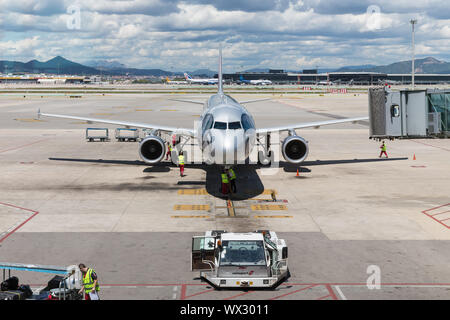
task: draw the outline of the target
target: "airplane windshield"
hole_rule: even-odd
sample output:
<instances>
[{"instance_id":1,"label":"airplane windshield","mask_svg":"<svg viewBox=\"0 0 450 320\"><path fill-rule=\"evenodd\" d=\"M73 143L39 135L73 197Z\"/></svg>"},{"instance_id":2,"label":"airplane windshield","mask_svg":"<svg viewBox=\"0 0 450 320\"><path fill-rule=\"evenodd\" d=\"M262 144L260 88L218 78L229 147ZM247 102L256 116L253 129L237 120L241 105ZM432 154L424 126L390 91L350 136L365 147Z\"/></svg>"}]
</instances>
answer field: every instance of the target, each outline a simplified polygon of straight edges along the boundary
<instances>
[{"instance_id":1,"label":"airplane windshield","mask_svg":"<svg viewBox=\"0 0 450 320\"><path fill-rule=\"evenodd\" d=\"M263 266L266 264L264 246L263 241L223 241L222 245L222 249L220 255L220 266L243 265L259 265Z\"/></svg>"},{"instance_id":2,"label":"airplane windshield","mask_svg":"<svg viewBox=\"0 0 450 320\"><path fill-rule=\"evenodd\" d=\"M215 122L214 125L214 129L218 129L225 130L227 129L227 123L225 122Z\"/></svg>"},{"instance_id":3,"label":"airplane windshield","mask_svg":"<svg viewBox=\"0 0 450 320\"><path fill-rule=\"evenodd\" d=\"M231 129L241 129L241 125L239 121L237 122L231 122L228 124L228 128Z\"/></svg>"}]
</instances>

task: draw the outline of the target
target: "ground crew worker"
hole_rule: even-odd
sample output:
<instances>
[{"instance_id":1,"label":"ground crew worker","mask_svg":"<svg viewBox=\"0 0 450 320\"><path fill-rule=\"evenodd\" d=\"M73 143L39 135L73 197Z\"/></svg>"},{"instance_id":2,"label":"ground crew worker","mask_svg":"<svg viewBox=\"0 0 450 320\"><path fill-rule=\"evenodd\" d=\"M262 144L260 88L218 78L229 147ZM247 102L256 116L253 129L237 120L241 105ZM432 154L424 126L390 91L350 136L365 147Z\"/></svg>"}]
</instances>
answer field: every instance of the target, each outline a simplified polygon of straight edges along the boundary
<instances>
[{"instance_id":1,"label":"ground crew worker","mask_svg":"<svg viewBox=\"0 0 450 320\"><path fill-rule=\"evenodd\" d=\"M236 175L233 169L231 167L228 171L228 174L230 183L231 191L232 193L236 193Z\"/></svg>"},{"instance_id":2,"label":"ground crew worker","mask_svg":"<svg viewBox=\"0 0 450 320\"><path fill-rule=\"evenodd\" d=\"M178 164L180 168L180 176L183 177L184 175L184 156L182 151L180 151L180 153L178 157Z\"/></svg>"},{"instance_id":3,"label":"ground crew worker","mask_svg":"<svg viewBox=\"0 0 450 320\"><path fill-rule=\"evenodd\" d=\"M167 150L169 151L167 151L165 160L168 160L168 156L172 157L171 156L171 153L173 149L171 144L168 142L167 143Z\"/></svg>"},{"instance_id":4,"label":"ground crew worker","mask_svg":"<svg viewBox=\"0 0 450 320\"><path fill-rule=\"evenodd\" d=\"M227 195L229 192L229 183L228 172L227 174L226 170L222 170L221 177L222 189L222 193L223 195Z\"/></svg>"},{"instance_id":5,"label":"ground crew worker","mask_svg":"<svg viewBox=\"0 0 450 320\"><path fill-rule=\"evenodd\" d=\"M381 151L379 157L380 158L381 158L383 153L385 154L386 158L388 158L387 152L385 151L387 151L387 147L386 146L385 141L383 141L381 146L380 147Z\"/></svg>"},{"instance_id":6,"label":"ground crew worker","mask_svg":"<svg viewBox=\"0 0 450 320\"><path fill-rule=\"evenodd\" d=\"M96 272L91 268L87 268L85 264L81 263L80 262L79 267L80 271L82 272L83 278L82 277L83 283L82 287L79 291L79 294L82 294L84 291L84 296L85 300L99 300L98 291L99 293L100 289L98 282L98 278Z\"/></svg>"}]
</instances>

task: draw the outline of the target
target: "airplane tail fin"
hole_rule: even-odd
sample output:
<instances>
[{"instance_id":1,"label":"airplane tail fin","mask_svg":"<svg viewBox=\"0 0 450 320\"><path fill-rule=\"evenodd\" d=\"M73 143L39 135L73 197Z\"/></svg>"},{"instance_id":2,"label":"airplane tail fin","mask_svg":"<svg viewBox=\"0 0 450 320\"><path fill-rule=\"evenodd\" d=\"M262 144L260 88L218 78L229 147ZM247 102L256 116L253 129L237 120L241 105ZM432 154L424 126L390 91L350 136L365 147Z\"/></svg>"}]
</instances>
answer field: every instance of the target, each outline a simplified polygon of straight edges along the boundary
<instances>
[{"instance_id":1,"label":"airplane tail fin","mask_svg":"<svg viewBox=\"0 0 450 320\"><path fill-rule=\"evenodd\" d=\"M223 93L222 70L222 46L220 46L219 49L219 61L218 78L218 93Z\"/></svg>"},{"instance_id":2,"label":"airplane tail fin","mask_svg":"<svg viewBox=\"0 0 450 320\"><path fill-rule=\"evenodd\" d=\"M191 79L193 78L189 75L190 74L185 73L184 72L184 76L186 80Z\"/></svg>"}]
</instances>

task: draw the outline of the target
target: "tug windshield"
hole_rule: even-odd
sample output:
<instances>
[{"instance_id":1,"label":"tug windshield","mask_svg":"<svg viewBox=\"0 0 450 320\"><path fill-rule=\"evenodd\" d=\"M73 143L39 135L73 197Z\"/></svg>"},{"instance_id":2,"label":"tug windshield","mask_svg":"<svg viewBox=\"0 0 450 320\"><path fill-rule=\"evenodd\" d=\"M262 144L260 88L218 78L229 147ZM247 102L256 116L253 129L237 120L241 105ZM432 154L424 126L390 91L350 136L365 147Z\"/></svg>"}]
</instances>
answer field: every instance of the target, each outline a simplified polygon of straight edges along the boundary
<instances>
[{"instance_id":1,"label":"tug windshield","mask_svg":"<svg viewBox=\"0 0 450 320\"><path fill-rule=\"evenodd\" d=\"M220 253L220 266L265 266L266 264L265 253L263 241L222 241L222 249Z\"/></svg>"}]
</instances>

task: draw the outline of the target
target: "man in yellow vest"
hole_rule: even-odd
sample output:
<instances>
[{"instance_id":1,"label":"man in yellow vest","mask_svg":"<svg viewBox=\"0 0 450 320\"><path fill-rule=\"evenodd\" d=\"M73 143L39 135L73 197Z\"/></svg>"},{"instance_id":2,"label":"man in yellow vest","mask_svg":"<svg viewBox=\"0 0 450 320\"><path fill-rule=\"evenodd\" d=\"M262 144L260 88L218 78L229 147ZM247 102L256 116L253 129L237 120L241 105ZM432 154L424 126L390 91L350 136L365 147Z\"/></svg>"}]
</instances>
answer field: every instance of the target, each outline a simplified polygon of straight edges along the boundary
<instances>
[{"instance_id":1,"label":"man in yellow vest","mask_svg":"<svg viewBox=\"0 0 450 320\"><path fill-rule=\"evenodd\" d=\"M379 157L380 158L381 158L383 153L385 154L386 158L388 158L387 152L385 151L387 151L387 147L386 146L385 141L383 141L381 146L380 147L381 151Z\"/></svg>"},{"instance_id":2,"label":"man in yellow vest","mask_svg":"<svg viewBox=\"0 0 450 320\"><path fill-rule=\"evenodd\" d=\"M100 289L98 282L98 278L96 272L91 268L87 268L85 264L81 263L80 262L79 267L79 268L82 273L83 278L82 276L83 283L82 287L79 292L79 294L80 294L84 293L85 300L99 300L98 291L99 293Z\"/></svg>"},{"instance_id":3,"label":"man in yellow vest","mask_svg":"<svg viewBox=\"0 0 450 320\"><path fill-rule=\"evenodd\" d=\"M228 171L229 180L230 182L231 192L236 193L236 175L233 169L231 167Z\"/></svg>"},{"instance_id":4,"label":"man in yellow vest","mask_svg":"<svg viewBox=\"0 0 450 320\"><path fill-rule=\"evenodd\" d=\"M227 195L229 192L229 183L228 172L227 174L226 170L222 170L221 177L222 189L222 193L223 195Z\"/></svg>"},{"instance_id":5,"label":"man in yellow vest","mask_svg":"<svg viewBox=\"0 0 450 320\"><path fill-rule=\"evenodd\" d=\"M171 144L169 143L171 142L167 142L167 151L165 160L168 160L168 156L172 157L171 156L171 154L173 149Z\"/></svg>"},{"instance_id":6,"label":"man in yellow vest","mask_svg":"<svg viewBox=\"0 0 450 320\"><path fill-rule=\"evenodd\" d=\"M178 158L178 164L180 168L180 176L183 177L184 175L184 156L182 151L180 151Z\"/></svg>"}]
</instances>

